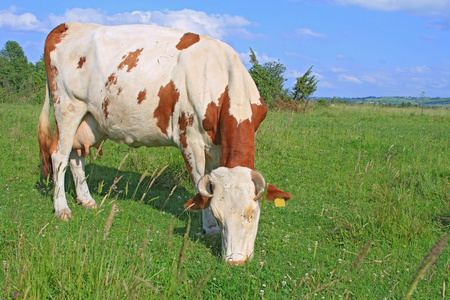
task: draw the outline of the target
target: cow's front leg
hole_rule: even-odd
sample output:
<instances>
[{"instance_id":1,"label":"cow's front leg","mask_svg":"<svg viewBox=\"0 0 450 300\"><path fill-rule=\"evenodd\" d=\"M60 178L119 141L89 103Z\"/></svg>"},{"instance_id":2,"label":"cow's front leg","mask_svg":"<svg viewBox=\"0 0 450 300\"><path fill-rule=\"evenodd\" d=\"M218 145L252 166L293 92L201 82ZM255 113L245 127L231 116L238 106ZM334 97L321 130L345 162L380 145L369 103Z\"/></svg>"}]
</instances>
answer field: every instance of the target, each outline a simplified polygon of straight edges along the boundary
<instances>
[{"instance_id":1,"label":"cow's front leg","mask_svg":"<svg viewBox=\"0 0 450 300\"><path fill-rule=\"evenodd\" d=\"M70 157L70 167L72 174L75 186L77 198L77 203L78 203L87 208L97 208L97 204L90 194L88 185L86 181L85 170L85 157L78 154L76 150L72 150Z\"/></svg>"},{"instance_id":2,"label":"cow's front leg","mask_svg":"<svg viewBox=\"0 0 450 300\"><path fill-rule=\"evenodd\" d=\"M189 171L190 171L196 193L198 193L197 188L197 184L199 180L205 173L205 168L206 164L205 157L205 152L203 144L199 143L191 142L187 142L188 147L180 149L184 159ZM212 235L219 234L221 231L216 219L209 208L207 208L202 210L202 215L203 229L204 233ZM201 140L200 136L197 140Z\"/></svg>"},{"instance_id":3,"label":"cow's front leg","mask_svg":"<svg viewBox=\"0 0 450 300\"><path fill-rule=\"evenodd\" d=\"M212 213L211 209L209 208L202 210L202 211L203 231L208 235L215 235L220 234L220 228L216 219Z\"/></svg>"}]
</instances>

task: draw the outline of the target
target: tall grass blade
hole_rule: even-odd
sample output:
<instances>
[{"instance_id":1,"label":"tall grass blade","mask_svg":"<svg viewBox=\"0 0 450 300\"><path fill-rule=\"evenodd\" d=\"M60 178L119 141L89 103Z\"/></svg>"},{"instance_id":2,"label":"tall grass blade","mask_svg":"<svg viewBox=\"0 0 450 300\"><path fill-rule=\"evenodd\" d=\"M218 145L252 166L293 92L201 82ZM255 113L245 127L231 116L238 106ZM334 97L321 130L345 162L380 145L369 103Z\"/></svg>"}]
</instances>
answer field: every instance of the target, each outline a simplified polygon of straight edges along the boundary
<instances>
[{"instance_id":1,"label":"tall grass blade","mask_svg":"<svg viewBox=\"0 0 450 300\"><path fill-rule=\"evenodd\" d=\"M365 257L368 253L371 245L373 242L374 241L370 241L366 243L366 244L363 248L359 253L353 262L350 268L350 272L357 268L362 261L363 261Z\"/></svg>"},{"instance_id":2,"label":"tall grass blade","mask_svg":"<svg viewBox=\"0 0 450 300\"><path fill-rule=\"evenodd\" d=\"M163 209L168 200L173 194L175 190L177 187L177 185L175 185L172 189L170 193L166 199L160 211L160 213Z\"/></svg>"},{"instance_id":3,"label":"tall grass blade","mask_svg":"<svg viewBox=\"0 0 450 300\"><path fill-rule=\"evenodd\" d=\"M107 235L108 237L109 232L113 219L114 218L117 207L116 203L115 203L117 199L118 195L116 195L116 199L115 199L113 204L111 208L110 214L106 222L105 227L103 240L106 240Z\"/></svg>"},{"instance_id":4,"label":"tall grass blade","mask_svg":"<svg viewBox=\"0 0 450 300\"><path fill-rule=\"evenodd\" d=\"M182 264L183 264L185 258L185 254L187 246L187 241L188 239L191 226L191 218L189 218L185 234L184 235L183 240L182 247L180 251L178 263L177 267L177 271L176 276L179 276Z\"/></svg>"},{"instance_id":5,"label":"tall grass blade","mask_svg":"<svg viewBox=\"0 0 450 300\"><path fill-rule=\"evenodd\" d=\"M172 215L170 220L167 239L167 245L166 243L167 249L169 249L171 248L171 244L173 236L174 220L174 216Z\"/></svg>"},{"instance_id":6,"label":"tall grass blade","mask_svg":"<svg viewBox=\"0 0 450 300\"><path fill-rule=\"evenodd\" d=\"M195 297L192 298L195 299L201 299L201 293L209 279L213 274L211 271L210 273L211 267L210 265L199 281L195 290L197 292Z\"/></svg>"},{"instance_id":7,"label":"tall grass blade","mask_svg":"<svg viewBox=\"0 0 450 300\"><path fill-rule=\"evenodd\" d=\"M148 287L157 293L161 299L165 299L164 298L160 291L158 291L158 289L154 287L151 283L137 276L134 276L137 280L141 282L147 287Z\"/></svg>"},{"instance_id":8,"label":"tall grass blade","mask_svg":"<svg viewBox=\"0 0 450 300\"><path fill-rule=\"evenodd\" d=\"M449 234L447 232L432 248L428 254L424 258L414 276L414 277L407 290L404 299L406 300L411 298L420 280L423 278L430 268L435 262L442 252L448 242L448 238Z\"/></svg>"},{"instance_id":9,"label":"tall grass blade","mask_svg":"<svg viewBox=\"0 0 450 300\"><path fill-rule=\"evenodd\" d=\"M150 166L141 176L137 185L135 189L133 194L132 199L135 199L136 194L142 182L148 174L149 172L148 173ZM142 197L141 200L142 202Z\"/></svg>"},{"instance_id":10,"label":"tall grass blade","mask_svg":"<svg viewBox=\"0 0 450 300\"><path fill-rule=\"evenodd\" d=\"M363 248L359 253L353 262L350 268L350 272L357 268L362 261L363 261L365 257L368 253L371 245L374 241L369 241ZM322 285L314 291L304 296L303 298L308 298L317 293L326 289L331 286L342 281L347 278L347 275L332 281L328 283Z\"/></svg>"}]
</instances>

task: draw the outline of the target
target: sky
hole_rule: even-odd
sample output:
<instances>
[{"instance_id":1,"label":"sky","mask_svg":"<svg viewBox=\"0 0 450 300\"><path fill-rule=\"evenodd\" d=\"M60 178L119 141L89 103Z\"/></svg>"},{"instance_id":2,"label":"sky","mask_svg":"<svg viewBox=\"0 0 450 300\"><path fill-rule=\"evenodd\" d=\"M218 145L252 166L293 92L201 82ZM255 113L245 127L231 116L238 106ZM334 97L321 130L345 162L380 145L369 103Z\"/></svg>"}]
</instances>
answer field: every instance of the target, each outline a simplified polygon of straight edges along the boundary
<instances>
[{"instance_id":1,"label":"sky","mask_svg":"<svg viewBox=\"0 0 450 300\"><path fill-rule=\"evenodd\" d=\"M134 24L148 24L185 29L192 32L208 35L226 42L234 48L248 69L250 48L255 52L260 63L279 61L286 67L285 77L287 81L285 87L291 88L298 77L302 76L311 66L314 74L319 81L317 90L313 96L322 97L348 97L387 96L419 97L423 94L427 97L450 97L450 0L276 0L180 1L101 1L7 0L0 3L0 48L9 40L19 42L30 62L36 62L42 55L46 36L55 26L67 21L91 22L107 25Z\"/></svg>"}]
</instances>

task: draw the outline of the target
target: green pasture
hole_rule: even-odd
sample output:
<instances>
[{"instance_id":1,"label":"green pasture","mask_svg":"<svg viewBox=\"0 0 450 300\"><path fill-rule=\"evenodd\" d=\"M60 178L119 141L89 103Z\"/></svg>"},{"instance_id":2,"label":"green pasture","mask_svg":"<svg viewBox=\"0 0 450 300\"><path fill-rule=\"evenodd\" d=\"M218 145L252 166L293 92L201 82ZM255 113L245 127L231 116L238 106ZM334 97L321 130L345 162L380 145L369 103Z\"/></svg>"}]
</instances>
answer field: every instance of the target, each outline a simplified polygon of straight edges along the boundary
<instances>
[{"instance_id":1,"label":"green pasture","mask_svg":"<svg viewBox=\"0 0 450 300\"><path fill-rule=\"evenodd\" d=\"M98 157L94 148L87 157L87 173L92 195L101 206L95 210L87 210L77 204L70 172L66 174L67 198L75 219L66 223L53 217L52 184L40 176L36 131L41 105L1 103L0 112L0 299L292 299L398 299L403 297L419 265L435 243L450 231L450 111L445 109L391 108L366 105L314 107L306 114L270 112L257 133L256 150L256 168L271 183L294 195L284 208L275 208L271 202L263 202L253 261L242 266L228 266L221 260L220 238L202 235L200 213L184 211L183 204L195 193L181 155L176 148L131 148L108 141L103 145L103 156ZM450 253L448 245L417 286L414 299L443 299L450 296Z\"/></svg>"}]
</instances>

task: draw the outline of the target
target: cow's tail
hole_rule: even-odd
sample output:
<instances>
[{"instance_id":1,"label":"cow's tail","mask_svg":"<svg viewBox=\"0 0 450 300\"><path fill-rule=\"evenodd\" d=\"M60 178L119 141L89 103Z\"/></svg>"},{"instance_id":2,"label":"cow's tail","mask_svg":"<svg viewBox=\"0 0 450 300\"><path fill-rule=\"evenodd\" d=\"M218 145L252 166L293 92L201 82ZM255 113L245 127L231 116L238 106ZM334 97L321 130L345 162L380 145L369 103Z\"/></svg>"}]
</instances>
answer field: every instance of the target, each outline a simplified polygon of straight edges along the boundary
<instances>
[{"instance_id":1,"label":"cow's tail","mask_svg":"<svg viewBox=\"0 0 450 300\"><path fill-rule=\"evenodd\" d=\"M39 118L38 130L37 131L40 150L41 166L41 170L42 176L46 178L52 175L52 167L50 150L52 142L52 131L49 120L50 99L49 90L48 80L47 79L46 88L46 92L44 104Z\"/></svg>"}]
</instances>

